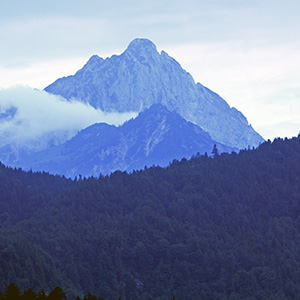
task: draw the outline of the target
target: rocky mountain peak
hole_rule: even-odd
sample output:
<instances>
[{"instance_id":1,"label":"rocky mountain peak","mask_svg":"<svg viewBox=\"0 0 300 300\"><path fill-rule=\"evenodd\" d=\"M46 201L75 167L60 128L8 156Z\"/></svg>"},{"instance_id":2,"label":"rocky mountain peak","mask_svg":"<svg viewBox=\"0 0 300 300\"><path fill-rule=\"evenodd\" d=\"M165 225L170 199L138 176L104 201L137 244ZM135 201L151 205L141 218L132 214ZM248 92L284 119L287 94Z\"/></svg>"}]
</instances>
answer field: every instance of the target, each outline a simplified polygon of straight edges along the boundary
<instances>
[{"instance_id":1,"label":"rocky mountain peak","mask_svg":"<svg viewBox=\"0 0 300 300\"><path fill-rule=\"evenodd\" d=\"M97 55L92 55L94 56L91 56L89 60L87 62L84 67L85 70L88 70L92 72L98 69L103 61L105 60Z\"/></svg>"},{"instance_id":2,"label":"rocky mountain peak","mask_svg":"<svg viewBox=\"0 0 300 300\"><path fill-rule=\"evenodd\" d=\"M97 55L93 55L93 57L92 55L88 61L88 63L94 64L95 63L100 62L98 61L103 61L103 58L102 58Z\"/></svg>"},{"instance_id":3,"label":"rocky mountain peak","mask_svg":"<svg viewBox=\"0 0 300 300\"><path fill-rule=\"evenodd\" d=\"M159 54L157 50L156 45L151 41L147 39L143 38L138 38L136 39L135 39L130 43L125 52L125 54L129 54L132 56L137 57L150 58L148 57L158 56Z\"/></svg>"},{"instance_id":4,"label":"rocky mountain peak","mask_svg":"<svg viewBox=\"0 0 300 300\"><path fill-rule=\"evenodd\" d=\"M163 50L160 55L155 45L149 39L134 39L123 54L113 56L104 60L94 55L87 65L73 76L59 79L45 89L46 91L69 99L76 98L95 107L107 112L115 111L120 112L126 112L131 111L140 112L150 107L154 104L161 104L171 111L175 111L186 120L198 125L204 130L209 133L214 140L232 147L244 148L256 146L263 141L262 137L255 132L241 112L229 106L224 99L201 84L196 84L191 75L184 70L176 60L169 56Z\"/></svg>"}]
</instances>

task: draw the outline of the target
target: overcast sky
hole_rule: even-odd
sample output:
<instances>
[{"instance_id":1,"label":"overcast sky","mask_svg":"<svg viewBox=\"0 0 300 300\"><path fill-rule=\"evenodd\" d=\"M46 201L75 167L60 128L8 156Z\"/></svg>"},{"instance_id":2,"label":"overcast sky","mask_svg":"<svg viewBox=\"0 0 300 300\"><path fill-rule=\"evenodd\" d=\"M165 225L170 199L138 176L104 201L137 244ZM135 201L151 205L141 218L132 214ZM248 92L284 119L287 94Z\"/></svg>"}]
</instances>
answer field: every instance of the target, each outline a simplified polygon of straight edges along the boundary
<instances>
[{"instance_id":1,"label":"overcast sky","mask_svg":"<svg viewBox=\"0 0 300 300\"><path fill-rule=\"evenodd\" d=\"M103 58L123 52L132 39L139 37L149 38L156 44L159 51L164 50L181 64L195 79L223 97L228 103L241 111L252 125L265 139L298 135L300 128L300 2L291 0L179 0L126 0L112 0L108 1L96 0L53 0L49 1L31 0L1 1L0 20L0 87L5 88L20 84L24 84L34 88L42 89L60 77L74 74L93 54L97 54Z\"/></svg>"}]
</instances>

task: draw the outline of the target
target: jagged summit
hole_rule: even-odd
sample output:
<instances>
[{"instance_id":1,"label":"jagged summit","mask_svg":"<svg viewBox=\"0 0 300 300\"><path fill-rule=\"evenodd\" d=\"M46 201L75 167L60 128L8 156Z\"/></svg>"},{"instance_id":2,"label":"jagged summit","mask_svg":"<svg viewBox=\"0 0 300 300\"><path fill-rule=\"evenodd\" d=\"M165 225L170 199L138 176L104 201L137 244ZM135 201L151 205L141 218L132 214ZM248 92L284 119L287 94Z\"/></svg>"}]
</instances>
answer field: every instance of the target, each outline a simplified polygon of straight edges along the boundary
<instances>
[{"instance_id":1,"label":"jagged summit","mask_svg":"<svg viewBox=\"0 0 300 300\"><path fill-rule=\"evenodd\" d=\"M157 54L158 54L156 46L153 42L148 39L142 38L138 38L136 39L135 39L130 43L125 51L125 53L130 53L134 55L136 54L141 55L146 57L150 55Z\"/></svg>"},{"instance_id":2,"label":"jagged summit","mask_svg":"<svg viewBox=\"0 0 300 300\"><path fill-rule=\"evenodd\" d=\"M93 55L88 61L83 68L84 69L78 70L80 71L76 73L79 73L83 71L88 71L86 70L93 72L97 70L101 65L104 60L104 59L100 57L97 55Z\"/></svg>"},{"instance_id":3,"label":"jagged summit","mask_svg":"<svg viewBox=\"0 0 300 300\"><path fill-rule=\"evenodd\" d=\"M92 64L96 63L100 61L103 61L103 58L102 58L97 55L92 55L94 56L91 56L87 63L88 64Z\"/></svg>"},{"instance_id":4,"label":"jagged summit","mask_svg":"<svg viewBox=\"0 0 300 300\"><path fill-rule=\"evenodd\" d=\"M232 147L245 148L256 146L263 142L263 138L255 132L241 112L229 106L224 99L201 84L196 84L191 75L182 68L178 62L163 51L159 54L154 43L147 39L134 39L121 55L115 55L104 60L97 56L92 56L87 64L73 76L62 78L45 88L46 91L69 99L76 98L93 106L107 112L115 111L120 112L136 111L141 112L156 103L166 106L168 110L177 112L185 119L194 123L210 134L213 139L221 143Z\"/></svg>"}]
</instances>

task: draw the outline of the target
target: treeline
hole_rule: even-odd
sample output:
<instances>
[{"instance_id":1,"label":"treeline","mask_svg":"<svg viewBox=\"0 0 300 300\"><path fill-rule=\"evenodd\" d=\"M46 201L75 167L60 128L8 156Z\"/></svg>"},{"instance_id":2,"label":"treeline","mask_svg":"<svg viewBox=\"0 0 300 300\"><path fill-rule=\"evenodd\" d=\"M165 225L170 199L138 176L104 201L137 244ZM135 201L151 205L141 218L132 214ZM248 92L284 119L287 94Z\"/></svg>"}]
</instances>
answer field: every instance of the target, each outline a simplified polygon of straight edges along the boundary
<instances>
[{"instance_id":1,"label":"treeline","mask_svg":"<svg viewBox=\"0 0 300 300\"><path fill-rule=\"evenodd\" d=\"M34 292L31 288L24 290L23 295L20 291L20 288L14 283L10 283L6 288L4 294L0 289L0 300L65 300L68 298L67 297L63 290L59 287L54 288L49 294L48 297L45 293L44 290L43 290L38 293ZM97 298L96 296L91 294L92 293L89 293L81 299L78 295L75 300L105 300L101 297ZM175 296L173 298L169 300L175 300ZM121 300L120 296L117 300Z\"/></svg>"},{"instance_id":2,"label":"treeline","mask_svg":"<svg viewBox=\"0 0 300 300\"><path fill-rule=\"evenodd\" d=\"M83 298L90 292L94 295L101 295L104 299L141 300L169 300L174 294L178 299L215 300L268 300L300 299L300 142L299 138L269 141L254 150L244 150L239 153L219 154L215 151L214 158L199 154L190 159L174 160L167 168L153 167L131 173L119 172L97 178L81 178L76 182L45 174L28 173L0 166L0 289L4 290L7 282L14 282L25 291L30 287L35 290L45 290L48 296L54 286L61 286L68 299Z\"/></svg>"},{"instance_id":3,"label":"treeline","mask_svg":"<svg viewBox=\"0 0 300 300\"><path fill-rule=\"evenodd\" d=\"M66 300L67 298L66 294L64 292L60 287L57 287L50 291L49 295L45 294L44 290L43 290L38 293L37 293L30 288L26 290L24 290L23 294L21 294L20 289L15 283L10 283L6 288L4 293L3 294L1 290L0 292L0 300ZM89 293L81 300L104 300L102 297L98 298L90 293ZM80 297L76 297L76 300L80 300L82 299ZM118 299L121 300L121 298Z\"/></svg>"},{"instance_id":4,"label":"treeline","mask_svg":"<svg viewBox=\"0 0 300 300\"><path fill-rule=\"evenodd\" d=\"M6 286L4 293L3 294L1 290L0 292L0 300L62 300L67 299L66 295L60 287L57 287L50 292L48 296L45 294L44 290L43 290L38 293L34 292L31 288L24 290L23 294L21 294L20 289L15 283L10 283L10 284ZM93 298L91 299L97 300L97 298Z\"/></svg>"}]
</instances>

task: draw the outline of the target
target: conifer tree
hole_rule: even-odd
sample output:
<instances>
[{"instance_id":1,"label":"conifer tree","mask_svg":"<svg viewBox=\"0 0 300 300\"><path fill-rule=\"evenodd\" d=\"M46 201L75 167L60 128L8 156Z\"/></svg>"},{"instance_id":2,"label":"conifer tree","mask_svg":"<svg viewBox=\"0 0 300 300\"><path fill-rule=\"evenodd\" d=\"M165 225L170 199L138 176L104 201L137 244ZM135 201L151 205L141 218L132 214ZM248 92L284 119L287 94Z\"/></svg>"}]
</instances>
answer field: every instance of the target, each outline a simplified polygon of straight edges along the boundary
<instances>
[{"instance_id":1,"label":"conifer tree","mask_svg":"<svg viewBox=\"0 0 300 300\"><path fill-rule=\"evenodd\" d=\"M51 291L47 299L50 300L60 300L67 299L66 295L65 294L61 288L60 287L56 287L55 289Z\"/></svg>"},{"instance_id":2,"label":"conifer tree","mask_svg":"<svg viewBox=\"0 0 300 300\"><path fill-rule=\"evenodd\" d=\"M5 300L5 298L1 290L0 291L0 300Z\"/></svg>"},{"instance_id":3,"label":"conifer tree","mask_svg":"<svg viewBox=\"0 0 300 300\"><path fill-rule=\"evenodd\" d=\"M36 300L37 298L37 294L30 288L27 290L25 290L21 298L23 299L21 300Z\"/></svg>"},{"instance_id":4,"label":"conifer tree","mask_svg":"<svg viewBox=\"0 0 300 300\"><path fill-rule=\"evenodd\" d=\"M45 294L44 290L41 290L38 295L37 298L37 300L46 300L47 298L46 294Z\"/></svg>"},{"instance_id":5,"label":"conifer tree","mask_svg":"<svg viewBox=\"0 0 300 300\"><path fill-rule=\"evenodd\" d=\"M20 299L20 290L18 286L13 282L9 284L6 288L5 295L5 299L8 300L15 300Z\"/></svg>"},{"instance_id":6,"label":"conifer tree","mask_svg":"<svg viewBox=\"0 0 300 300\"><path fill-rule=\"evenodd\" d=\"M218 151L217 147L215 143L212 151L212 157L214 158L218 156L219 156L219 149Z\"/></svg>"}]
</instances>

